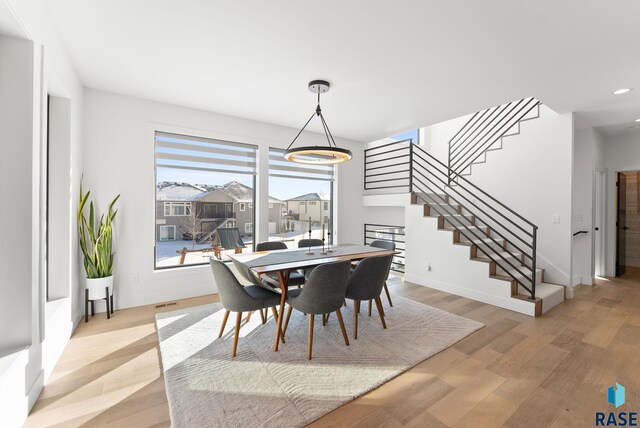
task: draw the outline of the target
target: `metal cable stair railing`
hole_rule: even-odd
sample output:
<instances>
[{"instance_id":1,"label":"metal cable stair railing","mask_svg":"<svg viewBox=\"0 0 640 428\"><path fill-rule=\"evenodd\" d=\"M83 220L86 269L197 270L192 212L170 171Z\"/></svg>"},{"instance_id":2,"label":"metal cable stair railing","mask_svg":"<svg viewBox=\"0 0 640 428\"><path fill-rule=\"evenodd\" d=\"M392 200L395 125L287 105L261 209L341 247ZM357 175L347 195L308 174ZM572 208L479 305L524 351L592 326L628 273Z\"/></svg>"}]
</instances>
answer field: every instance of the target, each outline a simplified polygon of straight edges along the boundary
<instances>
[{"instance_id":1,"label":"metal cable stair railing","mask_svg":"<svg viewBox=\"0 0 640 428\"><path fill-rule=\"evenodd\" d=\"M541 103L534 98L526 98L478 112L476 112L454 136L449 142L449 148L448 163L452 172L462 174L472 166L482 156L488 151L512 128L525 118L535 108ZM454 177L449 177L450 182Z\"/></svg>"},{"instance_id":2,"label":"metal cable stair railing","mask_svg":"<svg viewBox=\"0 0 640 428\"><path fill-rule=\"evenodd\" d=\"M411 139L388 144L367 150L365 154L365 189L407 189L421 199L436 213L447 221L453 228L500 268L529 294L530 299L535 299L536 285L536 250L537 226L425 151L422 147L412 144ZM487 229L481 229L478 225L484 225Z\"/></svg>"}]
</instances>

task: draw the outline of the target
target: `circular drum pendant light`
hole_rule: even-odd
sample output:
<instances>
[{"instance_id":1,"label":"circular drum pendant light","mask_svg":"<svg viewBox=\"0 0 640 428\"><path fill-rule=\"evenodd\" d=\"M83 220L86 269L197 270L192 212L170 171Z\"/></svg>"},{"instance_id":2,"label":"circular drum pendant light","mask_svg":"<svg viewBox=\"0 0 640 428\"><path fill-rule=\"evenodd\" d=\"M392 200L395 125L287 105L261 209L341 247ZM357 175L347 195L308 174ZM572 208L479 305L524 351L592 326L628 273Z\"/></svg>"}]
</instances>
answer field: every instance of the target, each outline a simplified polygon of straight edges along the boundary
<instances>
[{"instance_id":1,"label":"circular drum pendant light","mask_svg":"<svg viewBox=\"0 0 640 428\"><path fill-rule=\"evenodd\" d=\"M306 164L325 165L342 163L348 161L352 158L352 153L347 149L337 147L333 137L323 116L320 104L320 94L328 92L330 88L329 82L322 80L314 80L309 83L308 88L310 91L317 94L317 106L314 112L293 140L285 152L284 157L287 161ZM314 117L318 116L321 121L328 145L326 146L304 146L296 148L291 148L301 134Z\"/></svg>"}]
</instances>

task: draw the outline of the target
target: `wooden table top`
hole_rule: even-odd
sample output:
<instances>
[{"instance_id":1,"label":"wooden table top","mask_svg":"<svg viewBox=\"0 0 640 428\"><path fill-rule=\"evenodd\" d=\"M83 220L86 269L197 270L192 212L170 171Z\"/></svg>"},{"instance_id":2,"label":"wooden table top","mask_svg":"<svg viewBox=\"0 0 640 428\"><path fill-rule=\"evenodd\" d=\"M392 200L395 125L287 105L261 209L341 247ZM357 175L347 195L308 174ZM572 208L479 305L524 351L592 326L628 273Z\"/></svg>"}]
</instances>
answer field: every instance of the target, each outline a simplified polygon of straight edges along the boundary
<instances>
[{"instance_id":1,"label":"wooden table top","mask_svg":"<svg viewBox=\"0 0 640 428\"><path fill-rule=\"evenodd\" d=\"M298 269L315 266L327 263L348 260L354 261L374 256L382 256L392 254L399 254L399 251L383 249L369 246L349 244L331 246L335 253L330 253L325 256L321 255L322 247L311 247L312 255L308 255L308 258L302 257L303 254L309 251L309 248L300 248L284 250L267 251L250 253L229 255L229 257L248 266L259 275L278 271ZM277 254L281 260L271 262L265 260L265 264L261 264L260 260L264 255ZM291 255L290 260L287 260L287 252Z\"/></svg>"}]
</instances>

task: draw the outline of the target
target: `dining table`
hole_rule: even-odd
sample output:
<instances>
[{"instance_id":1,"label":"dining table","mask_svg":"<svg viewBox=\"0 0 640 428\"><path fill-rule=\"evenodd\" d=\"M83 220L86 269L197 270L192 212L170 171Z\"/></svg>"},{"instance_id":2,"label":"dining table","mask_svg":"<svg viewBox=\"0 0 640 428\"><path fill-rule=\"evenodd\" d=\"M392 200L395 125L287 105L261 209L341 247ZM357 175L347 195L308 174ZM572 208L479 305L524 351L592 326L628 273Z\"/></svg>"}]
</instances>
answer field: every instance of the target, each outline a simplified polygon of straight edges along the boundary
<instances>
[{"instance_id":1,"label":"dining table","mask_svg":"<svg viewBox=\"0 0 640 428\"><path fill-rule=\"evenodd\" d=\"M341 245L309 247L281 250L277 250L227 255L233 260L235 264L255 274L257 278L263 278L277 285L281 292L280 308L276 322L276 335L272 351L277 352L282 333L282 326L287 298L290 273L295 270L312 268L327 263L342 261L358 261L370 257L398 254L399 251L354 244L339 244ZM271 280L275 274L277 281Z\"/></svg>"}]
</instances>

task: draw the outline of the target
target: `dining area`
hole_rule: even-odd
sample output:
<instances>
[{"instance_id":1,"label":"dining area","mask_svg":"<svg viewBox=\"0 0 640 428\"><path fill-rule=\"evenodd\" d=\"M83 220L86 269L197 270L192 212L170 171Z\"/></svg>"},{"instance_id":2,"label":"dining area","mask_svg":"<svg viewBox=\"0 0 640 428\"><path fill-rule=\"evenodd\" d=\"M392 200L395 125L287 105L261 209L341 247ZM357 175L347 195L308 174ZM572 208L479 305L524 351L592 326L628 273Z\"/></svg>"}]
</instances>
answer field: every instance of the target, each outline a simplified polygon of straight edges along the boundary
<instances>
[{"instance_id":1,"label":"dining area","mask_svg":"<svg viewBox=\"0 0 640 428\"><path fill-rule=\"evenodd\" d=\"M316 317L321 319L323 329L329 326L329 320L335 317L345 346L350 346L350 339L358 340L358 321L361 309L361 302L369 303L368 316L372 316L374 305L383 330L387 328L381 294L385 292L388 305L393 306L387 283L393 258L398 253L393 242L378 239L367 245L347 244L328 246L320 239L304 239L299 241L298 248L290 249L283 242L273 241L258 243L254 253L230 255L231 266L213 258L210 262L214 283L225 311L217 338L223 337L231 313L235 314L231 357L236 357L243 318L245 323L249 322L254 312L258 312L263 326L267 323L270 310L275 328L272 351L278 353L287 342L287 332L294 309L308 319L307 342L307 359L311 360L313 356L313 341ZM342 309L349 305L353 313L352 329L348 332L344 322Z\"/></svg>"},{"instance_id":2,"label":"dining area","mask_svg":"<svg viewBox=\"0 0 640 428\"><path fill-rule=\"evenodd\" d=\"M161 359L172 422L177 426L217 426L245 426L250 422L258 426L304 426L391 380L417 364L451 346L482 327L481 323L417 302L401 291L404 278L390 273L393 261L399 252L392 240L378 239L362 245L344 243L328 246L318 239L299 240L296 248L288 248L281 240L256 243L254 253L231 254L227 263L215 258L210 258L211 284L216 290L211 303L155 315Z\"/></svg>"}]
</instances>

